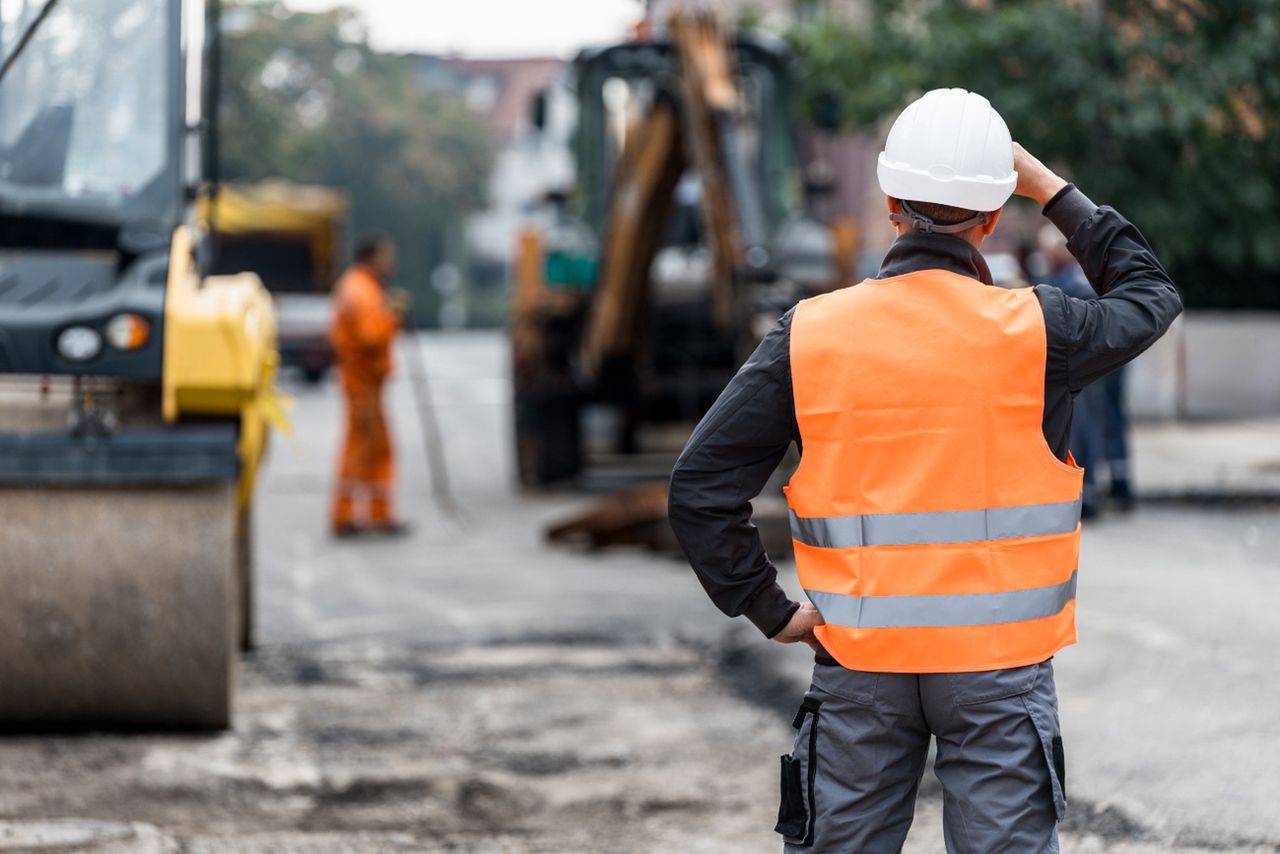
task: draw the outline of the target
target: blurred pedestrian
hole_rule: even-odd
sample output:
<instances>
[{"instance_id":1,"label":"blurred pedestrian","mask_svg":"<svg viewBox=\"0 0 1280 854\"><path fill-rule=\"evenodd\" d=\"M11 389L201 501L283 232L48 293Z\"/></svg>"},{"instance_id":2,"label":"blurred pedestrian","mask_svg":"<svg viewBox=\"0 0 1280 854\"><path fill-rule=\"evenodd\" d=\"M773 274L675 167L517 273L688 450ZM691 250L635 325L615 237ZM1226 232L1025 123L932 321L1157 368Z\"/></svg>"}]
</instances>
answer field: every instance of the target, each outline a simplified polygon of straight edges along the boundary
<instances>
[{"instance_id":1,"label":"blurred pedestrian","mask_svg":"<svg viewBox=\"0 0 1280 854\"><path fill-rule=\"evenodd\" d=\"M331 512L332 534L347 537L365 530L382 533L404 533L405 527L393 510L394 465L393 450L384 410L383 387L392 370L392 346L405 309L403 298L389 291L387 283L396 268L396 247L389 238L375 234L357 240L355 264L345 272L334 288L331 342L334 348L346 404L346 429Z\"/></svg>"},{"instance_id":2,"label":"blurred pedestrian","mask_svg":"<svg viewBox=\"0 0 1280 854\"><path fill-rule=\"evenodd\" d=\"M878 177L897 233L876 278L802 302L778 322L695 429L670 478L670 524L709 596L728 615L745 615L770 639L810 644L816 654L813 680L794 721L798 736L781 765L781 803L776 827L789 851L899 851L908 833L931 739L936 739L946 847L951 853L1058 851L1056 823L1066 812L1065 763L1051 657L1074 640L1082 473L1067 460L1072 399L1083 387L1135 357L1165 332L1181 309L1180 298L1140 232L1112 208L1097 205L1013 142L1005 123L982 96L954 89L928 92L900 115L879 158ZM1035 199L1103 298L1081 301L1052 286L999 290L979 250L1013 193ZM794 441L802 451L787 491L798 578L812 604L790 601L751 521L751 504Z\"/></svg>"},{"instance_id":3,"label":"blurred pedestrian","mask_svg":"<svg viewBox=\"0 0 1280 854\"><path fill-rule=\"evenodd\" d=\"M1084 491L1082 501L1082 516L1087 519L1100 515L1104 504L1099 475L1105 472L1110 497L1117 508L1126 511L1132 509L1134 500L1129 478L1128 439L1128 419L1124 399L1125 367L1123 366L1084 387L1076 397L1071 433L1070 447L1076 462L1084 468ZM1047 281L1076 299L1097 300L1098 296L1080 265L1068 249L1066 239L1053 225L1046 225L1038 234L1037 243L1047 271Z\"/></svg>"},{"instance_id":4,"label":"blurred pedestrian","mask_svg":"<svg viewBox=\"0 0 1280 854\"><path fill-rule=\"evenodd\" d=\"M1103 502L1098 480L1099 473L1104 463L1103 392L1100 380L1083 387L1075 397L1070 430L1070 450L1075 462L1085 470L1081 514L1083 519L1093 519L1101 513ZM1092 300L1098 298L1082 269L1068 249L1066 237L1051 224L1046 224L1037 234L1037 243L1047 282L1075 299Z\"/></svg>"},{"instance_id":5,"label":"blurred pedestrian","mask_svg":"<svg viewBox=\"0 0 1280 854\"><path fill-rule=\"evenodd\" d=\"M1112 505L1124 512L1134 509L1136 499L1132 489L1129 449L1129 420L1126 397L1127 369L1123 368L1105 376L1095 384L1102 388L1101 415L1102 454L1106 463L1109 481L1108 495Z\"/></svg>"}]
</instances>

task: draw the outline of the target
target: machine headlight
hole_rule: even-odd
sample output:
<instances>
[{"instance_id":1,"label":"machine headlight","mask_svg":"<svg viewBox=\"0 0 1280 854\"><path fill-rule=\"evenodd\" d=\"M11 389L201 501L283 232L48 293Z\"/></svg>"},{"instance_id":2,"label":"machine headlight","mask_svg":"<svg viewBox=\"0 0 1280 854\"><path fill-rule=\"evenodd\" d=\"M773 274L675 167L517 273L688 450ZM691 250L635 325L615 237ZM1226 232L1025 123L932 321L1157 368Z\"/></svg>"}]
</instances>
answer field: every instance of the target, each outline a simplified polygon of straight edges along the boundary
<instances>
[{"instance_id":1,"label":"machine headlight","mask_svg":"<svg viewBox=\"0 0 1280 854\"><path fill-rule=\"evenodd\" d=\"M86 326L73 326L60 331L56 341L56 348L59 355L68 360L80 362L87 361L98 356L102 349L103 343L102 336L95 330Z\"/></svg>"},{"instance_id":2,"label":"machine headlight","mask_svg":"<svg viewBox=\"0 0 1280 854\"><path fill-rule=\"evenodd\" d=\"M145 345L149 339L150 331L150 325L144 317L131 313L122 313L111 318L106 326L106 339L113 348L126 351L138 349Z\"/></svg>"}]
</instances>

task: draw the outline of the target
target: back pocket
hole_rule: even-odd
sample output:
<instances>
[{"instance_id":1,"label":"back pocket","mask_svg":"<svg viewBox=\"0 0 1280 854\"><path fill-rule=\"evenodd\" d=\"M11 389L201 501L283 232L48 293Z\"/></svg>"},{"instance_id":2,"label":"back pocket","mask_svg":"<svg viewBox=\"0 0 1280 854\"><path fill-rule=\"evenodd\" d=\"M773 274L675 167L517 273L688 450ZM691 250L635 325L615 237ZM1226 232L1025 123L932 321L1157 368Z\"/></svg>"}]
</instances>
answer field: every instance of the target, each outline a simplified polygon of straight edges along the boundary
<instances>
[{"instance_id":1,"label":"back pocket","mask_svg":"<svg viewBox=\"0 0 1280 854\"><path fill-rule=\"evenodd\" d=\"M1030 692L1034 686L1042 664L1032 664L1026 666L998 670L950 674L954 702L960 706L981 704L1009 698Z\"/></svg>"}]
</instances>

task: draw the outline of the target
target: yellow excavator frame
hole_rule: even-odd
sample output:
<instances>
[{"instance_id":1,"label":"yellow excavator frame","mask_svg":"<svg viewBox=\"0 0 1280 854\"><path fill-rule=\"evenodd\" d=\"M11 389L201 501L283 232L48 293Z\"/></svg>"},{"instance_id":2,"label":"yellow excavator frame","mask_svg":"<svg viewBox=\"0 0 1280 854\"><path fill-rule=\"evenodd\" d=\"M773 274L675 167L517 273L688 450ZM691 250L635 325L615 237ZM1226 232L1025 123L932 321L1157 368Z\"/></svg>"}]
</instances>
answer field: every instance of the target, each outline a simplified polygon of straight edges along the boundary
<instances>
[{"instance_id":1,"label":"yellow excavator frame","mask_svg":"<svg viewBox=\"0 0 1280 854\"><path fill-rule=\"evenodd\" d=\"M184 225L174 232L166 297L162 389L162 415L166 423L175 423L182 415L235 417L240 421L239 448L241 471L238 488L238 507L244 513L250 504L260 462L265 451L268 425L286 428L284 413L287 402L274 387L277 365L275 312L269 295L256 273L201 277L194 262L192 230Z\"/></svg>"},{"instance_id":2,"label":"yellow excavator frame","mask_svg":"<svg viewBox=\"0 0 1280 854\"><path fill-rule=\"evenodd\" d=\"M730 40L715 9L678 7L669 18L670 35L679 56L680 105L661 99L631 127L615 173L613 198L602 236L602 255L597 296L583 340L582 364L592 373L609 357L635 353L641 340L642 307L649 287L649 265L661 241L661 232L679 176L688 168L697 173L702 187L700 202L712 258L711 303L716 324L727 329L744 320L735 309L735 276L746 267L740 218L724 167L724 155L715 128L715 116L732 114L738 107L739 93L732 74Z\"/></svg>"}]
</instances>

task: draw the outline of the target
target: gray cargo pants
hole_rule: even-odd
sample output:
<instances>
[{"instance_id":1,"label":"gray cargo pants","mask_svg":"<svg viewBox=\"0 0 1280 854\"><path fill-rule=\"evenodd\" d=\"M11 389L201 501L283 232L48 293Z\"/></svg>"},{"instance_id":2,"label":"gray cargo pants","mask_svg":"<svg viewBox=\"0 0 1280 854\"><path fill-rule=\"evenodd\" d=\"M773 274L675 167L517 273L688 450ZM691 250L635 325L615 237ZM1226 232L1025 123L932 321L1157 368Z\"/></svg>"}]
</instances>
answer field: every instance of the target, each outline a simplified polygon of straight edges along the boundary
<instances>
[{"instance_id":1,"label":"gray cargo pants","mask_svg":"<svg viewBox=\"0 0 1280 854\"><path fill-rule=\"evenodd\" d=\"M777 831L786 838L786 852L855 852L859 854L892 854L900 851L913 819L917 790L923 775L931 736L937 739L935 771L944 792L944 834L947 851L956 854L993 854L998 851L1040 854L1059 851L1056 824L1065 814L1064 765L1052 665L1049 661L1021 668L973 673L915 675L853 671L820 661L794 723L798 731L792 755L782 757L782 794Z\"/></svg>"}]
</instances>

